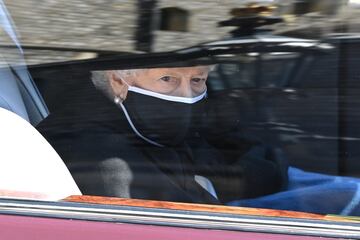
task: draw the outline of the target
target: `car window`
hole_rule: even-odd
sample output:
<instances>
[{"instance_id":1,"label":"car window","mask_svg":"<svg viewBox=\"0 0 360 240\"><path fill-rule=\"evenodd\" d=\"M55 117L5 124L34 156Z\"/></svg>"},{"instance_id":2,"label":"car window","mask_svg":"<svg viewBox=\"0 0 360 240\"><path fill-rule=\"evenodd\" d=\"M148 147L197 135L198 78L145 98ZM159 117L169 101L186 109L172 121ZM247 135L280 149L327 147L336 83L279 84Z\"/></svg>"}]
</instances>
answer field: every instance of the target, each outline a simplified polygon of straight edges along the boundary
<instances>
[{"instance_id":1,"label":"car window","mask_svg":"<svg viewBox=\"0 0 360 240\"><path fill-rule=\"evenodd\" d=\"M217 1L205 1L200 4L193 1L96 1L43 1L41 7L36 1L4 0L1 17L0 71L6 83L0 93L0 106L24 118L44 137L60 157L70 173L77 193L54 202L43 203L46 209L53 205L59 207L79 207L82 213L88 211L123 211L123 201L141 212L147 203L158 211L163 201L165 211L199 210L210 216L229 214L233 211L242 216L246 215L245 207L255 219L282 216L286 226L290 218L309 219L324 221L341 221L336 216L348 217L351 226L360 214L359 186L360 182L358 114L358 53L359 29L355 19L360 13L360 9L354 1L290 1L229 2L219 5ZM215 213L200 204L221 207ZM14 196L15 200L7 200L6 204L24 204ZM99 204L97 210L92 209L94 203ZM174 208L164 203L176 204Z\"/></svg>"},{"instance_id":2,"label":"car window","mask_svg":"<svg viewBox=\"0 0 360 240\"><path fill-rule=\"evenodd\" d=\"M299 53L285 52L262 53L251 52L244 54L240 54L232 58L232 62L229 62L218 64L215 71L210 72L208 83L210 90L220 90L242 88L281 88L289 85L292 80L290 74L294 71L295 63L300 59Z\"/></svg>"}]
</instances>

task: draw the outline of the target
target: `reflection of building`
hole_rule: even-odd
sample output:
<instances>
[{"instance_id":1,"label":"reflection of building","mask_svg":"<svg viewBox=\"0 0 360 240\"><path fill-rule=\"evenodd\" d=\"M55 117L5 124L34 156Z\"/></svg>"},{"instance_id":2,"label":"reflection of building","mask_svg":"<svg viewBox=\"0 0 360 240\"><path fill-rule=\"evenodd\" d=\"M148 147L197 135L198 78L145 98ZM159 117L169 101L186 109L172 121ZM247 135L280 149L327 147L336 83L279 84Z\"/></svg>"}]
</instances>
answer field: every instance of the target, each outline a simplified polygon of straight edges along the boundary
<instances>
[{"instance_id":1,"label":"reflection of building","mask_svg":"<svg viewBox=\"0 0 360 240\"><path fill-rule=\"evenodd\" d=\"M309 13L313 12L317 12L321 13L325 15L331 15L336 14L339 9L344 5L347 4L348 0L315 0L317 1L311 0L277 0L277 2L283 9L282 8L283 13L289 14L293 14L297 15Z\"/></svg>"},{"instance_id":2,"label":"reflection of building","mask_svg":"<svg viewBox=\"0 0 360 240\"><path fill-rule=\"evenodd\" d=\"M186 15L181 18L183 22L181 25L185 25L188 27L181 32L177 31L165 31L161 28L155 29L155 42L154 49L159 50L165 46L167 49L175 49L179 46L188 46L200 42L218 39L227 35L227 34L231 28L217 28L217 22L230 18L229 12L234 8L241 6L238 0L231 0L222 2L210 0L200 1L184 0L180 1L174 0L159 0L157 6L160 13L164 9L173 8L186 12ZM170 30L175 30L175 25ZM158 17L164 16L161 14Z\"/></svg>"},{"instance_id":3,"label":"reflection of building","mask_svg":"<svg viewBox=\"0 0 360 240\"><path fill-rule=\"evenodd\" d=\"M241 7L250 2L255 2L250 0L229 0L225 1L211 0L194 1L190 0L124 0L120 1L106 0L43 0L40 5L38 0L4 0L14 19L21 37L22 44L29 45L56 47L86 48L106 50L129 51L139 50L146 51L165 51L189 46L201 42L218 39L226 36L233 27L217 28L217 22L231 18L229 12L235 8ZM278 0L268 1L264 0L260 2L279 4L277 14L284 15L293 15L292 20L276 26L275 30L282 33L289 32L294 32L299 36L314 36L314 31L308 27L317 25L321 35L334 31L334 27L329 27L329 24L338 24L340 15L345 12L343 8L349 0ZM73 55L65 56L55 55L54 60L82 57Z\"/></svg>"},{"instance_id":4,"label":"reflection of building","mask_svg":"<svg viewBox=\"0 0 360 240\"><path fill-rule=\"evenodd\" d=\"M239 6L239 0L229 0L223 3L212 0L204 0L199 2L191 0L153 0L155 6L151 13L151 23L145 23L150 16L146 12L146 3L151 1L137 0L124 0L120 1L102 0L68 0L64 1L45 0L39 5L38 0L4 0L14 20L21 35L22 43L28 45L55 46L64 47L91 48L109 50L127 51L136 49L135 41L151 41L146 31L151 31L153 36L153 50L167 50L191 45L201 42L220 38L230 30L217 28L217 22L229 18L229 11ZM136 33L136 26L146 26L150 24L151 29L141 29ZM240 1L245 3L248 1Z\"/></svg>"},{"instance_id":5,"label":"reflection of building","mask_svg":"<svg viewBox=\"0 0 360 240\"><path fill-rule=\"evenodd\" d=\"M292 1L284 0L278 0L279 8L279 13L285 16L288 21L286 23L278 25L275 32L279 34L285 34L299 37L320 38L329 34L333 33L356 32L360 32L360 23L359 21L360 9L354 8L355 0L290 0Z\"/></svg>"},{"instance_id":6,"label":"reflection of building","mask_svg":"<svg viewBox=\"0 0 360 240\"><path fill-rule=\"evenodd\" d=\"M6 5L13 18L21 37L22 44L32 45L86 48L122 50L128 49L133 46L133 30L136 23L137 14L136 5L130 0L119 1L77 0L43 0L40 5L38 0L5 0Z\"/></svg>"}]
</instances>

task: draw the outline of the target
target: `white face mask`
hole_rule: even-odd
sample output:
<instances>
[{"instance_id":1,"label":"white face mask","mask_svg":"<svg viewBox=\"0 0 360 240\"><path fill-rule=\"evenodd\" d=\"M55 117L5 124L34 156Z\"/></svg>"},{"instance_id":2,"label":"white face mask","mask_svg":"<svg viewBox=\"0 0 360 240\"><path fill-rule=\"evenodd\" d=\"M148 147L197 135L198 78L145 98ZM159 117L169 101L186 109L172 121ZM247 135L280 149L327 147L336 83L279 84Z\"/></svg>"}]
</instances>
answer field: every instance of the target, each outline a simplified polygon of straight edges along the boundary
<instances>
[{"instance_id":1,"label":"white face mask","mask_svg":"<svg viewBox=\"0 0 360 240\"><path fill-rule=\"evenodd\" d=\"M163 94L162 94L148 90L128 85L128 91L129 91L145 95L169 101L182 103L191 104L195 103L201 100L206 96L207 92L206 90L201 94L198 96L191 98L174 96Z\"/></svg>"}]
</instances>

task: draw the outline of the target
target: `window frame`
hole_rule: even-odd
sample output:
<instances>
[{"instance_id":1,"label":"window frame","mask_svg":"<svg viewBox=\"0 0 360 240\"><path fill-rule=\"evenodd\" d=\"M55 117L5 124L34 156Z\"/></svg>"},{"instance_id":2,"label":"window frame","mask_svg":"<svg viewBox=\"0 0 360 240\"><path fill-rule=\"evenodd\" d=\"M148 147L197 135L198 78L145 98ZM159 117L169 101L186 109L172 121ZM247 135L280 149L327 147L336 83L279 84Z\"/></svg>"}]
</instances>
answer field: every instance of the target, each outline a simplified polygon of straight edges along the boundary
<instances>
[{"instance_id":1,"label":"window frame","mask_svg":"<svg viewBox=\"0 0 360 240\"><path fill-rule=\"evenodd\" d=\"M360 223L359 219L339 216L311 214L289 211L207 205L144 200L89 196L72 196L59 202L38 201L15 199L0 199L0 215L11 215L37 217L60 219L93 221L98 222L117 223L136 224L197 229L204 229L275 234L288 234L302 236L308 236L338 238L356 238L360 236Z\"/></svg>"}]
</instances>

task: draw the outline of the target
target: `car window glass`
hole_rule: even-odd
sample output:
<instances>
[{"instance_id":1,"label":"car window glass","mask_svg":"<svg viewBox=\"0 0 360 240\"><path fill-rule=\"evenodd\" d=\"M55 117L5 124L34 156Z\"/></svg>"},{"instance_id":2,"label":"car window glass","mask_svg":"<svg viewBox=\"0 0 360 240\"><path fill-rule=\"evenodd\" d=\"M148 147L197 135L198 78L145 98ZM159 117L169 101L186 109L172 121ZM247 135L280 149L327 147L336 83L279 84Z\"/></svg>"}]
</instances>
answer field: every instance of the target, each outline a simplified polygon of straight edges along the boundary
<instances>
[{"instance_id":1,"label":"car window glass","mask_svg":"<svg viewBox=\"0 0 360 240\"><path fill-rule=\"evenodd\" d=\"M217 1L203 1L204 7L193 1L176 2L170 1L81 2L43 1L40 8L37 1L10 0L5 3L14 21L2 19L0 65L10 73L16 97L26 111L29 120L52 146L65 163L83 195L209 204L242 207L265 208L313 213L360 216L358 193L360 167L358 163L360 138L358 109L359 61L359 29L355 20L360 14L360 8L352 1L326 2L322 1L263 1L263 7L246 3L230 2L219 5ZM34 95L45 113L49 108L50 114L35 114L37 108L32 105ZM21 65L23 76L7 65ZM33 79L25 86L22 79L25 75ZM15 32L19 32L19 47L14 40ZM25 57L26 63L17 59Z\"/></svg>"}]
</instances>

